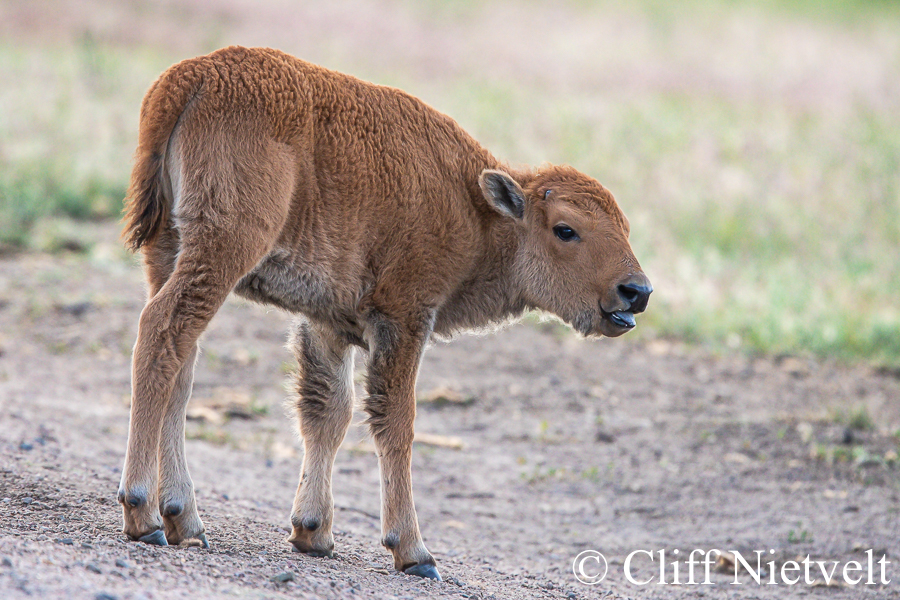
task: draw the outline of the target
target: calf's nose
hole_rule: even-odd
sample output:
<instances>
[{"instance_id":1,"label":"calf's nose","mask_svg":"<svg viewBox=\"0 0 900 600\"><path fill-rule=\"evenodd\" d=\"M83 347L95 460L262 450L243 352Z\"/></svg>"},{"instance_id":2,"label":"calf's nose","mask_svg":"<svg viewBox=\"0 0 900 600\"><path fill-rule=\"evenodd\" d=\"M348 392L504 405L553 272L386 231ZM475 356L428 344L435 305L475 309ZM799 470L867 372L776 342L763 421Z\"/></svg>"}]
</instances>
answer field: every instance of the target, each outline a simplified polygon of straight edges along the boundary
<instances>
[{"instance_id":1,"label":"calf's nose","mask_svg":"<svg viewBox=\"0 0 900 600\"><path fill-rule=\"evenodd\" d=\"M643 279L620 284L617 289L620 298L629 306L628 310L634 313L638 313L642 312L646 309L650 295L653 289L646 277L641 278Z\"/></svg>"}]
</instances>

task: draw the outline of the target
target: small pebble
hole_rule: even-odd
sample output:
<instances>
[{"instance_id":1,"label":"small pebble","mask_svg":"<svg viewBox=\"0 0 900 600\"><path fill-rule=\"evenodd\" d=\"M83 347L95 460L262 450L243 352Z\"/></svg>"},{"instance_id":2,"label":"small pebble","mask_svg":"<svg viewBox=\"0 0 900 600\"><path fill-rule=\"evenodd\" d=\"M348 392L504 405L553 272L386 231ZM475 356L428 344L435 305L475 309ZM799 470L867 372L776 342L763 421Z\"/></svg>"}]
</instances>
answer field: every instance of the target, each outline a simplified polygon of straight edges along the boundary
<instances>
[{"instance_id":1,"label":"small pebble","mask_svg":"<svg viewBox=\"0 0 900 600\"><path fill-rule=\"evenodd\" d=\"M294 580L294 576L293 572L286 571L276 575L272 577L272 580L277 583L285 583Z\"/></svg>"},{"instance_id":2,"label":"small pebble","mask_svg":"<svg viewBox=\"0 0 900 600\"><path fill-rule=\"evenodd\" d=\"M71 538L63 538L58 540L60 544L69 545L73 545L75 541Z\"/></svg>"},{"instance_id":3,"label":"small pebble","mask_svg":"<svg viewBox=\"0 0 900 600\"><path fill-rule=\"evenodd\" d=\"M94 596L94 600L118 600L118 597L112 594L104 592L100 592Z\"/></svg>"},{"instance_id":4,"label":"small pebble","mask_svg":"<svg viewBox=\"0 0 900 600\"><path fill-rule=\"evenodd\" d=\"M5 556L2 559L2 566L7 567L13 567L13 565L12 561L9 557Z\"/></svg>"},{"instance_id":5,"label":"small pebble","mask_svg":"<svg viewBox=\"0 0 900 600\"><path fill-rule=\"evenodd\" d=\"M102 574L101 570L96 564L92 563L88 563L85 567L87 570L97 574Z\"/></svg>"},{"instance_id":6,"label":"small pebble","mask_svg":"<svg viewBox=\"0 0 900 600\"><path fill-rule=\"evenodd\" d=\"M846 445L850 445L854 443L855 437L853 430L849 427L844 429L841 442Z\"/></svg>"},{"instance_id":7,"label":"small pebble","mask_svg":"<svg viewBox=\"0 0 900 600\"><path fill-rule=\"evenodd\" d=\"M81 546L83 549L91 549L93 548L92 544L91 544L87 542L83 542L82 541Z\"/></svg>"},{"instance_id":8,"label":"small pebble","mask_svg":"<svg viewBox=\"0 0 900 600\"><path fill-rule=\"evenodd\" d=\"M615 436L611 433L605 430L601 429L596 432L595 437L595 441L608 444L615 442Z\"/></svg>"},{"instance_id":9,"label":"small pebble","mask_svg":"<svg viewBox=\"0 0 900 600\"><path fill-rule=\"evenodd\" d=\"M34 448L33 444L25 442L21 442L19 446L19 449L25 451L30 451Z\"/></svg>"},{"instance_id":10,"label":"small pebble","mask_svg":"<svg viewBox=\"0 0 900 600\"><path fill-rule=\"evenodd\" d=\"M33 498L29 497L25 497L23 498L22 499L22 503L26 505L28 505L32 504L33 500Z\"/></svg>"},{"instance_id":11,"label":"small pebble","mask_svg":"<svg viewBox=\"0 0 900 600\"><path fill-rule=\"evenodd\" d=\"M120 558L115 560L115 566L126 569L131 568L131 566L128 562L123 559Z\"/></svg>"}]
</instances>

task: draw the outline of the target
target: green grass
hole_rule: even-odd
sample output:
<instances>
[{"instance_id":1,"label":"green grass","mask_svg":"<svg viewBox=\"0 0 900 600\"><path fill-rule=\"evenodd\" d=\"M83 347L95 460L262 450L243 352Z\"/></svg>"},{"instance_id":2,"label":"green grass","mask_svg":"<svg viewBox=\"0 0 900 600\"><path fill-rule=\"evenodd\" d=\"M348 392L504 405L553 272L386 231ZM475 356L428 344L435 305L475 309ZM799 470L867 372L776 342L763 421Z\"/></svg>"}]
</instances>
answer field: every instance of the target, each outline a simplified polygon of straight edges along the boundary
<instances>
[{"instance_id":1,"label":"green grass","mask_svg":"<svg viewBox=\"0 0 900 600\"><path fill-rule=\"evenodd\" d=\"M807 354L900 367L900 95L883 89L885 83L865 78L881 67L900 81L900 5L889 2L788 0L697 0L673 5L659 0L588 2L574 0L561 6L564 24L545 20L550 6L536 2L500 14L507 28L523 30L514 47L494 61L484 40L498 30L481 25L496 17L493 3L411 3L399 6L409 20L457 28L444 55L462 56L459 69L436 69L413 53L390 62L371 50L354 47L354 37L328 36L331 55L309 57L376 81L403 87L451 115L500 157L515 163L569 163L596 177L613 191L632 223L632 246L657 289L633 339L663 336L753 352ZM57 214L86 219L117 215L127 181L141 95L157 74L176 59L211 49L199 42L195 53L165 48L121 45L78 33L71 48L4 41L0 46L0 77L18 85L0 87L0 244L25 248L36 223ZM224 43L240 40L223 20L215 34ZM554 56L557 70L540 62ZM465 58L468 44L480 49Z\"/></svg>"},{"instance_id":2,"label":"green grass","mask_svg":"<svg viewBox=\"0 0 900 600\"><path fill-rule=\"evenodd\" d=\"M36 223L43 219L59 216L87 219L116 217L121 212L136 135L138 106L144 90L167 61L138 52L125 55L108 45L101 45L89 35L82 34L73 48L31 47L0 43L0 78L17 83L0 89L0 249L27 248Z\"/></svg>"},{"instance_id":3,"label":"green grass","mask_svg":"<svg viewBox=\"0 0 900 600\"><path fill-rule=\"evenodd\" d=\"M900 365L900 114L861 107L840 116L766 103L762 105L670 94L644 97L640 102L610 103L602 123L576 103L555 105L506 89L463 89L453 109L523 162L538 162L539 151L555 162L568 162L596 176L615 193L632 222L632 245L656 288L649 312L638 319L644 336L659 335L771 353L808 353ZM533 114L543 114L553 124L543 133L527 131ZM527 138L542 141L533 148L519 144L515 136L525 129Z\"/></svg>"},{"instance_id":4,"label":"green grass","mask_svg":"<svg viewBox=\"0 0 900 600\"><path fill-rule=\"evenodd\" d=\"M120 214L125 190L121 182L112 182L97 176L89 177L83 180L73 180L62 165L42 165L25 163L0 172L0 249L27 247L36 226L40 221L53 216L66 216L78 219L110 218Z\"/></svg>"}]
</instances>

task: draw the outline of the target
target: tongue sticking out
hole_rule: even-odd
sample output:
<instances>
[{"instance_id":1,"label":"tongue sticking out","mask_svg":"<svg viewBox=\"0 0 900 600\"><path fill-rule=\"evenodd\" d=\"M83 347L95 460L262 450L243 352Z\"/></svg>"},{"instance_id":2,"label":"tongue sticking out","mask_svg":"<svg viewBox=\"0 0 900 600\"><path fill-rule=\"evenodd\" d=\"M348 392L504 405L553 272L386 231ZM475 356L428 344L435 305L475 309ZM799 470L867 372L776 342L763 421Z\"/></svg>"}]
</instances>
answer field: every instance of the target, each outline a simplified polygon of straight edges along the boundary
<instances>
[{"instance_id":1,"label":"tongue sticking out","mask_svg":"<svg viewBox=\"0 0 900 600\"><path fill-rule=\"evenodd\" d=\"M634 328L636 324L633 313L621 311L616 311L610 314L611 320L617 325L626 328Z\"/></svg>"}]
</instances>

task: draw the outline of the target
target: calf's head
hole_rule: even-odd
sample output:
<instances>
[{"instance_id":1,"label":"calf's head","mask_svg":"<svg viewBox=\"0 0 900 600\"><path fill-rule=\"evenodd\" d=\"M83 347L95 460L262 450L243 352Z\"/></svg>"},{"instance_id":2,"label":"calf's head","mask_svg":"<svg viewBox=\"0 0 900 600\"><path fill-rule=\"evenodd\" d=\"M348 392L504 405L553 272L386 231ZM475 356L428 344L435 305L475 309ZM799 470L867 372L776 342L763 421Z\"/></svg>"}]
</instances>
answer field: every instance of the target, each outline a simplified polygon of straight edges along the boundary
<instances>
[{"instance_id":1,"label":"calf's head","mask_svg":"<svg viewBox=\"0 0 900 600\"><path fill-rule=\"evenodd\" d=\"M557 315L582 334L616 337L635 327L634 315L646 309L652 287L634 255L628 241L629 225L611 193L595 180L569 167L548 167L516 179L503 171L485 170L479 180L481 190L491 206L503 216L514 221L518 244L515 260L516 277L527 301L539 308Z\"/></svg>"}]
</instances>

